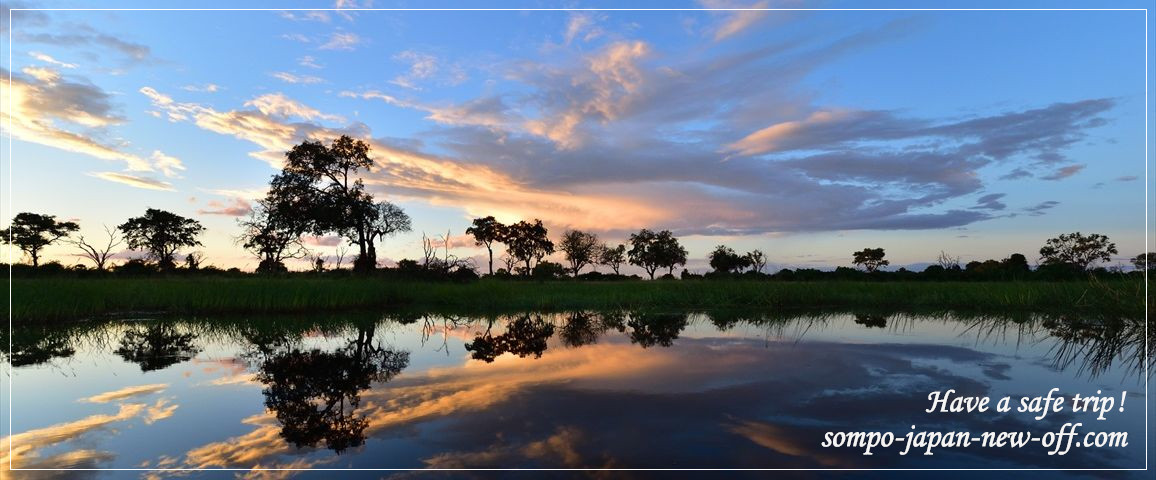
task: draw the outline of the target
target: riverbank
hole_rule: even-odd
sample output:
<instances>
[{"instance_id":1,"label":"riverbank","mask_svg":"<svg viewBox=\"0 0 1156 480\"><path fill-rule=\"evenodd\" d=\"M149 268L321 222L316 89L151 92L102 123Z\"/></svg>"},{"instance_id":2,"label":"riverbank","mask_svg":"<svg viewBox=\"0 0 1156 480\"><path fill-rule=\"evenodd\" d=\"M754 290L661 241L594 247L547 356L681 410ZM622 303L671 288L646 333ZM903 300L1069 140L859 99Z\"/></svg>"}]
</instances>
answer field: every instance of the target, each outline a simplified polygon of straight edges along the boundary
<instances>
[{"instance_id":1,"label":"riverbank","mask_svg":"<svg viewBox=\"0 0 1156 480\"><path fill-rule=\"evenodd\" d=\"M1144 316L1144 282L1131 280L1064 282L866 282L844 281L804 282L746 281L663 281L585 282L563 281L532 282L488 280L459 284L365 278L160 278L96 279L54 278L37 279L17 278L12 283L12 320L17 323L69 320L138 313L151 314L299 313L362 309L410 309L495 311L530 310L708 308L862 308L908 310L957 310L1007 312L1091 313L1135 317Z\"/></svg>"}]
</instances>

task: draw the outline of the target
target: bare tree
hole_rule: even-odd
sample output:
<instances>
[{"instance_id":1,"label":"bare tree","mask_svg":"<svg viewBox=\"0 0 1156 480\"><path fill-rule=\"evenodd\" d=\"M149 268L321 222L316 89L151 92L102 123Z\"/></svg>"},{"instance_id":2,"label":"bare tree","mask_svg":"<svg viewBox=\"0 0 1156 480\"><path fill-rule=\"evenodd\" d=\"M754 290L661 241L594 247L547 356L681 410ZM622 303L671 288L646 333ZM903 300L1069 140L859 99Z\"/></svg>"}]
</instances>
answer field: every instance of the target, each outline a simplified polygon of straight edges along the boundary
<instances>
[{"instance_id":1,"label":"bare tree","mask_svg":"<svg viewBox=\"0 0 1156 480\"><path fill-rule=\"evenodd\" d=\"M336 248L335 265L334 270L340 270L346 256L348 252L348 247L341 245Z\"/></svg>"},{"instance_id":2,"label":"bare tree","mask_svg":"<svg viewBox=\"0 0 1156 480\"><path fill-rule=\"evenodd\" d=\"M104 228L108 236L108 240L102 247L95 243L89 243L83 235L79 235L73 240L68 241L82 251L81 255L93 262L98 270L104 270L109 261L113 255L115 249L123 243L116 230L104 224Z\"/></svg>"},{"instance_id":3,"label":"bare tree","mask_svg":"<svg viewBox=\"0 0 1156 480\"><path fill-rule=\"evenodd\" d=\"M937 264L946 270L960 270L960 257L956 256L952 256L943 251L941 251L937 260Z\"/></svg>"}]
</instances>

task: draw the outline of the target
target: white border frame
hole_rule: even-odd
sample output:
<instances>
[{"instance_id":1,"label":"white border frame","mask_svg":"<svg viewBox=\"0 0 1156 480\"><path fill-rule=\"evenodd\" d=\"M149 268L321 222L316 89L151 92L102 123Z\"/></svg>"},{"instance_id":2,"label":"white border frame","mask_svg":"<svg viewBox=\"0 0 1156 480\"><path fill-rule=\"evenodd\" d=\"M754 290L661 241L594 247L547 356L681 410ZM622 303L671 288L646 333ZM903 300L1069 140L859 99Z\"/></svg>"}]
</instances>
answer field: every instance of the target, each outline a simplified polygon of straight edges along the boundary
<instances>
[{"instance_id":1,"label":"white border frame","mask_svg":"<svg viewBox=\"0 0 1156 480\"><path fill-rule=\"evenodd\" d=\"M1148 33L1148 8L9 8L8 13L8 91L12 91L13 12L1144 12L1144 250L1150 251L1148 199L1149 128L1148 115L1152 110L1148 100L1148 46L1151 42ZM953 472L970 471L993 472L1147 472L1149 445L1148 415L1152 404L1148 396L1149 360L1144 365L1144 468L1138 468L14 468L8 464L9 472L114 472L190 472L213 471L246 472L262 471L277 472L496 472L522 471L551 472L769 472L863 471L874 472ZM8 250L8 355L12 355L13 324L12 319L12 250ZM8 209L13 207L12 171L13 119L8 117ZM1148 355L1148 268L1144 272L1144 355ZM8 438L13 436L12 396L15 368L9 366L8 385ZM8 111L12 113L14 98L8 96ZM8 458L12 459L13 442L8 442Z\"/></svg>"}]
</instances>

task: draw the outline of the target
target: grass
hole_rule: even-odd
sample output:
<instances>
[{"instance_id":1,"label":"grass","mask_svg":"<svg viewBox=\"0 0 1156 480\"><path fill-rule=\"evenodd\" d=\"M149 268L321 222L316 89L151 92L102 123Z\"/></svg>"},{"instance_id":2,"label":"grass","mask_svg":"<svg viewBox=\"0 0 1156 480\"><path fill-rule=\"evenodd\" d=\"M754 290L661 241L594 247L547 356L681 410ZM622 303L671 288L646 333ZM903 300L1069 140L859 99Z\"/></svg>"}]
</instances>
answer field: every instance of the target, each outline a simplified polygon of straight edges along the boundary
<instances>
[{"instance_id":1,"label":"grass","mask_svg":"<svg viewBox=\"0 0 1156 480\"><path fill-rule=\"evenodd\" d=\"M486 312L519 310L755 308L764 309L818 308L1022 312L1090 313L1138 317L1144 316L1144 283L1132 280L1061 282L879 282L829 281L813 282L727 281L526 282L487 280L465 284L441 283L365 278L272 278L161 277L155 278L83 279L71 278L17 278L12 281L12 319L17 323L78 319L112 315L152 314L299 313L392 308Z\"/></svg>"}]
</instances>

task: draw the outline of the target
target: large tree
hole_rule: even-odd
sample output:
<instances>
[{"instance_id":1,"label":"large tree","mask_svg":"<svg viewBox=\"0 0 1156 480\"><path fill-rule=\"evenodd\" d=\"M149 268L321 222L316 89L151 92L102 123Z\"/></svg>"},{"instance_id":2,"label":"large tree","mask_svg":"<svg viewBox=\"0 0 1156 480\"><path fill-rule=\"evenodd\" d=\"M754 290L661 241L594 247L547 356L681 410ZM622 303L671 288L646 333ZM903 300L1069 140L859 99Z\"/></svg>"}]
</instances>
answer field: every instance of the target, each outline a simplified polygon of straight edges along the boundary
<instances>
[{"instance_id":1,"label":"large tree","mask_svg":"<svg viewBox=\"0 0 1156 480\"><path fill-rule=\"evenodd\" d=\"M498 242L502 242L507 234L508 227L499 222L492 216L488 216L483 218L475 218L472 222L472 226L466 229L466 234L474 236L476 246L486 246L489 257L489 274L493 276L493 243Z\"/></svg>"},{"instance_id":2,"label":"large tree","mask_svg":"<svg viewBox=\"0 0 1156 480\"><path fill-rule=\"evenodd\" d=\"M1143 271L1156 269L1156 252L1149 252L1138 255L1131 260L1131 262L1137 271Z\"/></svg>"},{"instance_id":3,"label":"large tree","mask_svg":"<svg viewBox=\"0 0 1156 480\"><path fill-rule=\"evenodd\" d=\"M33 266L39 266L40 250L78 230L79 226L73 222L58 222L54 216L24 212L16 215L10 226L0 232L3 237L0 241L14 246L30 256Z\"/></svg>"},{"instance_id":4,"label":"large tree","mask_svg":"<svg viewBox=\"0 0 1156 480\"><path fill-rule=\"evenodd\" d=\"M359 171L371 169L373 162L369 157L370 147L366 142L342 135L327 146L318 141L305 141L286 152L286 161L281 173L273 177L269 194L275 201L295 204L299 213L308 219L311 233L318 235L336 233L345 237L351 245L357 245L359 254L353 268L358 271L369 271L376 267L375 253L369 249L374 237L373 224L379 213L371 195L366 192Z\"/></svg>"},{"instance_id":5,"label":"large tree","mask_svg":"<svg viewBox=\"0 0 1156 480\"><path fill-rule=\"evenodd\" d=\"M745 268L749 267L749 262L747 257L737 254L732 248L722 245L718 245L709 255L709 264L716 272L727 274L734 272L738 272Z\"/></svg>"},{"instance_id":6,"label":"large tree","mask_svg":"<svg viewBox=\"0 0 1156 480\"><path fill-rule=\"evenodd\" d=\"M389 237L402 232L408 232L412 230L412 220L399 206L389 202L377 202L371 212L368 224L369 239L368 254L376 262L376 251L375 242L382 241Z\"/></svg>"},{"instance_id":7,"label":"large tree","mask_svg":"<svg viewBox=\"0 0 1156 480\"><path fill-rule=\"evenodd\" d=\"M177 250L183 247L191 247L203 245L196 239L205 229L199 222L167 211L149 208L144 216L132 218L118 226L130 249L147 251L149 258L157 262L162 271L176 268L173 257Z\"/></svg>"},{"instance_id":8,"label":"large tree","mask_svg":"<svg viewBox=\"0 0 1156 480\"><path fill-rule=\"evenodd\" d=\"M598 263L602 265L609 266L616 275L620 275L620 266L627 262L626 250L626 246L622 244L612 247L606 244L602 244L599 250L599 256Z\"/></svg>"},{"instance_id":9,"label":"large tree","mask_svg":"<svg viewBox=\"0 0 1156 480\"><path fill-rule=\"evenodd\" d=\"M883 248L867 248L853 253L853 263L864 267L867 272L875 272L880 268L889 265L889 261L884 259L885 253Z\"/></svg>"},{"instance_id":10,"label":"large tree","mask_svg":"<svg viewBox=\"0 0 1156 480\"><path fill-rule=\"evenodd\" d=\"M1045 265L1068 265L1086 271L1090 265L1098 261L1108 262L1113 254L1118 254L1116 246L1105 235L1097 234L1084 235L1079 232L1062 234L1058 237L1049 239L1039 252L1041 256L1041 263Z\"/></svg>"},{"instance_id":11,"label":"large tree","mask_svg":"<svg viewBox=\"0 0 1156 480\"><path fill-rule=\"evenodd\" d=\"M508 253L518 261L524 264L523 275L529 276L533 269L533 262L540 262L542 258L554 252L554 244L547 237L548 232L540 220L535 219L533 223L520 221L508 227L507 232L502 241L506 244Z\"/></svg>"},{"instance_id":12,"label":"large tree","mask_svg":"<svg viewBox=\"0 0 1156 480\"><path fill-rule=\"evenodd\" d=\"M559 249L564 252L566 257L570 264L572 274L576 277L584 266L595 263L599 260L599 253L601 244L596 234L575 230L570 230L564 233L559 245Z\"/></svg>"},{"instance_id":13,"label":"large tree","mask_svg":"<svg viewBox=\"0 0 1156 480\"><path fill-rule=\"evenodd\" d=\"M122 244L122 240L118 235L116 230L106 225L104 228L108 237L108 241L102 245L98 243L90 243L83 235L79 235L74 239L68 241L82 251L81 255L86 258L92 261L97 270L104 270L109 261L114 254L114 250Z\"/></svg>"},{"instance_id":14,"label":"large tree","mask_svg":"<svg viewBox=\"0 0 1156 480\"><path fill-rule=\"evenodd\" d=\"M676 265L685 265L687 258L687 252L669 230L664 230L656 233L648 229L643 229L630 236L631 249L628 253L630 263L642 267L648 274L652 280L656 271L660 268L668 268L671 275Z\"/></svg>"}]
</instances>

